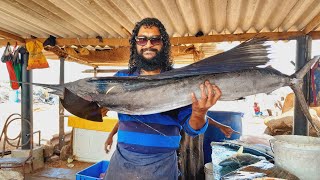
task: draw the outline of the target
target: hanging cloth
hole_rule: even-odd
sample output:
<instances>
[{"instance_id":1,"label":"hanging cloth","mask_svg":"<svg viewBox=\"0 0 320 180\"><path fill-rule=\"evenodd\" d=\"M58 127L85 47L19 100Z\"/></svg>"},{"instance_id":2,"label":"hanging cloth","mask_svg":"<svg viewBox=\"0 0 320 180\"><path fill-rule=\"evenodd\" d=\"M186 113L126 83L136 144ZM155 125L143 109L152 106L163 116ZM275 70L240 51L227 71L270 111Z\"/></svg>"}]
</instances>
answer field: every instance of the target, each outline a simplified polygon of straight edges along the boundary
<instances>
[{"instance_id":1,"label":"hanging cloth","mask_svg":"<svg viewBox=\"0 0 320 180\"><path fill-rule=\"evenodd\" d=\"M20 85L18 84L20 83L16 82L17 80L13 65L12 61L7 61L6 64L9 75L11 88L14 90L18 90Z\"/></svg>"},{"instance_id":2,"label":"hanging cloth","mask_svg":"<svg viewBox=\"0 0 320 180\"><path fill-rule=\"evenodd\" d=\"M26 48L29 53L28 65L27 70L34 69L44 68L48 68L49 66L45 56L44 56L42 52L43 48L43 44L40 42L36 40L32 41L30 41L26 43Z\"/></svg>"},{"instance_id":3,"label":"hanging cloth","mask_svg":"<svg viewBox=\"0 0 320 180\"><path fill-rule=\"evenodd\" d=\"M17 49L13 51L13 66L16 77L19 82L23 81L22 80L22 64L21 60L19 56L20 47L17 48ZM19 83L19 87L20 86L23 84ZM16 43L16 45L15 48L17 45Z\"/></svg>"},{"instance_id":4,"label":"hanging cloth","mask_svg":"<svg viewBox=\"0 0 320 180\"><path fill-rule=\"evenodd\" d=\"M12 51L10 45L9 41L1 58L1 61L5 63L8 71L10 81L10 85L13 90L15 90L19 89L19 84L17 81L16 83L17 79L14 69L13 64L13 56Z\"/></svg>"}]
</instances>

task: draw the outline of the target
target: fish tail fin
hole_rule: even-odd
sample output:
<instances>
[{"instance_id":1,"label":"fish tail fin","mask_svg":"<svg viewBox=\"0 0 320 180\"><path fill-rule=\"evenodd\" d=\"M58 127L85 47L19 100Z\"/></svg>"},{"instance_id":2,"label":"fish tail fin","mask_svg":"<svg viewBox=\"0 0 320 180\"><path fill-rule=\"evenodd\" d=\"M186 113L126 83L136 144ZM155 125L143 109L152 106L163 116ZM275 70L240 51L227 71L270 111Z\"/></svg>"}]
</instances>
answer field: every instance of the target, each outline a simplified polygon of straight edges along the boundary
<instances>
[{"instance_id":1,"label":"fish tail fin","mask_svg":"<svg viewBox=\"0 0 320 180\"><path fill-rule=\"evenodd\" d=\"M311 68L320 58L320 56L315 56L314 58L309 61L299 70L294 74L293 73L292 78L302 79Z\"/></svg>"},{"instance_id":2,"label":"fish tail fin","mask_svg":"<svg viewBox=\"0 0 320 180\"><path fill-rule=\"evenodd\" d=\"M305 99L302 91L299 84L293 84L291 87L298 100L300 106L302 111L310 123L312 127L316 130L317 135L320 136L320 128L318 124L319 123L314 122L312 117L309 111L309 107Z\"/></svg>"},{"instance_id":3,"label":"fish tail fin","mask_svg":"<svg viewBox=\"0 0 320 180\"><path fill-rule=\"evenodd\" d=\"M320 136L320 126L316 123L313 120L310 114L309 110L309 106L306 101L303 94L301 87L303 81L302 80L303 78L310 69L314 63L315 64L320 58L320 56L317 56L315 57L309 61L299 70L294 74L291 77L291 84L290 86L294 92L296 96L302 111L310 123L313 128L315 128L316 131L318 136Z\"/></svg>"}]
</instances>

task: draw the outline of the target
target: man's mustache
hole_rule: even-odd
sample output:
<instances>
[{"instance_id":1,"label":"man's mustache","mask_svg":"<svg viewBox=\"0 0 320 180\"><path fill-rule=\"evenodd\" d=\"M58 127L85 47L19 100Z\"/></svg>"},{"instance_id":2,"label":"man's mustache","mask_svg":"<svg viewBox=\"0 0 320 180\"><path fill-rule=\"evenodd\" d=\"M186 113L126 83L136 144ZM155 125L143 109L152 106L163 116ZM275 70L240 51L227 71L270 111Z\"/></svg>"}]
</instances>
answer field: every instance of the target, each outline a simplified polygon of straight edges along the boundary
<instances>
[{"instance_id":1,"label":"man's mustache","mask_svg":"<svg viewBox=\"0 0 320 180\"><path fill-rule=\"evenodd\" d=\"M140 52L143 53L146 51L152 51L156 53L158 52L158 50L154 48L144 48L146 49L141 49Z\"/></svg>"}]
</instances>

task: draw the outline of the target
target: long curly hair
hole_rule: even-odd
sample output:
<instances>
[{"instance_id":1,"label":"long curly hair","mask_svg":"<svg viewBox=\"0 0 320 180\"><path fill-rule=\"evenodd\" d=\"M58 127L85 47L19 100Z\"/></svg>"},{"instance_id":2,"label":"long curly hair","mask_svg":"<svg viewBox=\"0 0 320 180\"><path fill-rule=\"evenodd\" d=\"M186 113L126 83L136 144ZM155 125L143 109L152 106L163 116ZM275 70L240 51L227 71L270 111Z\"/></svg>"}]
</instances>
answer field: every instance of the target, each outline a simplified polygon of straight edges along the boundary
<instances>
[{"instance_id":1,"label":"long curly hair","mask_svg":"<svg viewBox=\"0 0 320 180\"><path fill-rule=\"evenodd\" d=\"M162 38L163 44L163 51L165 59L164 63L163 63L161 68L161 72L168 71L172 69L171 49L171 45L168 33L167 33L165 28L163 24L156 18L146 18L136 23L135 27L132 32L132 35L129 41L130 45L131 45L130 50L130 56L128 68L129 68L129 72L130 74L134 73L137 69L136 61L137 51L136 42L135 38L138 34L139 31L142 26L150 26L148 27L154 26L158 28L159 28L160 34Z\"/></svg>"}]
</instances>

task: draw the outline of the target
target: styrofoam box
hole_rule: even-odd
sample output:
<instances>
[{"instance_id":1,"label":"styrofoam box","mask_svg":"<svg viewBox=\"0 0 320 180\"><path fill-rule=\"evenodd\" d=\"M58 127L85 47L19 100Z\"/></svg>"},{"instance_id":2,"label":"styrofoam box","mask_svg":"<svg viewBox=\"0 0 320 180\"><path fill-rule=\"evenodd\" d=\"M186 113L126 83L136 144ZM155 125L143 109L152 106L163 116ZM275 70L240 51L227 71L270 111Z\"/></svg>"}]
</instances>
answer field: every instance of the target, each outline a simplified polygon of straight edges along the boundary
<instances>
[{"instance_id":1,"label":"styrofoam box","mask_svg":"<svg viewBox=\"0 0 320 180\"><path fill-rule=\"evenodd\" d=\"M92 130L82 129L78 128L74 128L73 143L73 154L75 155L75 159L79 161L90 162L98 162L102 160L107 160L109 161L112 155L116 148L117 140L117 133L113 138L113 144L111 149L108 154L106 152L104 148L105 145L104 145L107 138L109 134L108 132L104 132Z\"/></svg>"}]
</instances>

